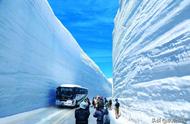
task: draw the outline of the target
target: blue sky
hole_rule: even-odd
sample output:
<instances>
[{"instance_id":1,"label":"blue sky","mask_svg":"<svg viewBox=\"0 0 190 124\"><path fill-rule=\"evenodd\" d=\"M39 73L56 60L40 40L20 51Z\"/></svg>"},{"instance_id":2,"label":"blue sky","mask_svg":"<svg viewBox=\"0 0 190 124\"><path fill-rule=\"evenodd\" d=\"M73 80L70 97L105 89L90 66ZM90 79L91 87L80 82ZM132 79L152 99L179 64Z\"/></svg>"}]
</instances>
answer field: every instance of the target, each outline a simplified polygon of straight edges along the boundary
<instances>
[{"instance_id":1,"label":"blue sky","mask_svg":"<svg viewBox=\"0 0 190 124\"><path fill-rule=\"evenodd\" d=\"M63 24L72 34L75 38L81 47L95 62L101 69L108 78L113 76L112 75L112 32L114 24L113 23L114 18L116 14L119 2L118 0L75 0L77 1L69 0L48 0L55 14L58 18Z\"/></svg>"}]
</instances>

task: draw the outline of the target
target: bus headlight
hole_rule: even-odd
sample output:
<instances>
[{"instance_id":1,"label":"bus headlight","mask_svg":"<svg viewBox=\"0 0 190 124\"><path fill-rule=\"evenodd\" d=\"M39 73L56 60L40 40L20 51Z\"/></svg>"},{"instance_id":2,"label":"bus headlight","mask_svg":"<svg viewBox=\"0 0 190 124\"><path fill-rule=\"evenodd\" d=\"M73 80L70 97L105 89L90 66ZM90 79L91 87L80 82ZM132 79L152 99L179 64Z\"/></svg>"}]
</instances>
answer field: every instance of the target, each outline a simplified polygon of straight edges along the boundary
<instances>
[{"instance_id":1,"label":"bus headlight","mask_svg":"<svg viewBox=\"0 0 190 124\"><path fill-rule=\"evenodd\" d=\"M72 100L69 100L66 102L72 104Z\"/></svg>"}]
</instances>

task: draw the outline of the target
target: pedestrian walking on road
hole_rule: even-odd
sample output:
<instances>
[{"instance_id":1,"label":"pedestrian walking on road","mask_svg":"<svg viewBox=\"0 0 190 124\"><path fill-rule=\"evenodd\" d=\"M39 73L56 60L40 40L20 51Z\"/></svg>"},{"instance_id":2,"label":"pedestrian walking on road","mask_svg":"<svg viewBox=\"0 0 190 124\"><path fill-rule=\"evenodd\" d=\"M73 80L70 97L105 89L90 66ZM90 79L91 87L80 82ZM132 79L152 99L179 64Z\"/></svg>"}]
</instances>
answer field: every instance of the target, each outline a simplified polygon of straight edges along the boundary
<instances>
[{"instance_id":1,"label":"pedestrian walking on road","mask_svg":"<svg viewBox=\"0 0 190 124\"><path fill-rule=\"evenodd\" d=\"M115 99L115 103L116 101L115 106L115 114L117 120L120 116L120 110L119 112L120 102L119 104L118 99Z\"/></svg>"},{"instance_id":2,"label":"pedestrian walking on road","mask_svg":"<svg viewBox=\"0 0 190 124\"><path fill-rule=\"evenodd\" d=\"M112 100L111 98L108 102L108 106L109 110L112 110Z\"/></svg>"},{"instance_id":3,"label":"pedestrian walking on road","mask_svg":"<svg viewBox=\"0 0 190 124\"><path fill-rule=\"evenodd\" d=\"M88 120L90 113L88 109L86 109L87 107L87 103L83 101L82 103L81 101L80 108L75 110L75 114L76 124L88 124Z\"/></svg>"}]
</instances>

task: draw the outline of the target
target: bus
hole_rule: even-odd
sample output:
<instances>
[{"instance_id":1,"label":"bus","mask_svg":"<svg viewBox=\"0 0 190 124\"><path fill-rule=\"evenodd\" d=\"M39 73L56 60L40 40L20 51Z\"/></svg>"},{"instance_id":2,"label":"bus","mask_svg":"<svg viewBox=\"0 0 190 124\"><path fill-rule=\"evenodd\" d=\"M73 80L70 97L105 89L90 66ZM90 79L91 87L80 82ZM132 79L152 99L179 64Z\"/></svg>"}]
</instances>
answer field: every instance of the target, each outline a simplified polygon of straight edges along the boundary
<instances>
[{"instance_id":1,"label":"bus","mask_svg":"<svg viewBox=\"0 0 190 124\"><path fill-rule=\"evenodd\" d=\"M64 84L59 86L58 86L56 90L56 105L60 107L76 107L87 97L88 93L88 89L80 86L78 85Z\"/></svg>"}]
</instances>

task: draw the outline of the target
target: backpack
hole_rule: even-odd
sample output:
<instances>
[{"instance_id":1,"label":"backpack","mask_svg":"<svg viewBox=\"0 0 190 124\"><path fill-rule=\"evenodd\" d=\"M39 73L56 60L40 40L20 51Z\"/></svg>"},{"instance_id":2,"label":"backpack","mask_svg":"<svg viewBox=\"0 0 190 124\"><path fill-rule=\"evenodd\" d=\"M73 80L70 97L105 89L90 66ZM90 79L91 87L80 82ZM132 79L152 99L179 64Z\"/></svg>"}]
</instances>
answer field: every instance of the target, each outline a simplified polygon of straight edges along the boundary
<instances>
[{"instance_id":1,"label":"backpack","mask_svg":"<svg viewBox=\"0 0 190 124\"><path fill-rule=\"evenodd\" d=\"M110 124L110 119L109 115L104 115L103 120L103 124Z\"/></svg>"}]
</instances>

